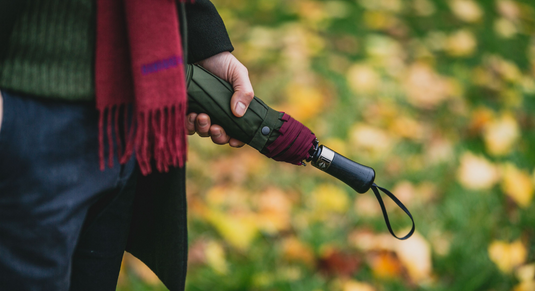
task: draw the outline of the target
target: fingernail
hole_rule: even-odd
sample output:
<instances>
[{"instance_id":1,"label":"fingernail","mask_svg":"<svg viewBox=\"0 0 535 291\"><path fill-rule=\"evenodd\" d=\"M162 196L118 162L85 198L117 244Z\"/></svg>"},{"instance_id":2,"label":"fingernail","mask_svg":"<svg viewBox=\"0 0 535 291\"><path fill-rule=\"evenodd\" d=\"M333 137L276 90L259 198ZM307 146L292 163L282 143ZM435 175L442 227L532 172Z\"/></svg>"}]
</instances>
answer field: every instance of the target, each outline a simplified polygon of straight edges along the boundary
<instances>
[{"instance_id":1,"label":"fingernail","mask_svg":"<svg viewBox=\"0 0 535 291\"><path fill-rule=\"evenodd\" d=\"M217 138L221 136L221 131L219 130L215 130L215 134L213 135L212 136L212 137Z\"/></svg>"},{"instance_id":2,"label":"fingernail","mask_svg":"<svg viewBox=\"0 0 535 291\"><path fill-rule=\"evenodd\" d=\"M208 123L206 120L202 119L200 120L199 121L199 125L202 126L206 126Z\"/></svg>"},{"instance_id":3,"label":"fingernail","mask_svg":"<svg viewBox=\"0 0 535 291\"><path fill-rule=\"evenodd\" d=\"M194 123L195 118L193 117L195 116L191 115L188 117L188 120L190 123Z\"/></svg>"},{"instance_id":4,"label":"fingernail","mask_svg":"<svg viewBox=\"0 0 535 291\"><path fill-rule=\"evenodd\" d=\"M235 109L236 109L236 113L240 115L241 116L243 116L245 114L246 108L245 104L241 103L243 102L238 102Z\"/></svg>"}]
</instances>

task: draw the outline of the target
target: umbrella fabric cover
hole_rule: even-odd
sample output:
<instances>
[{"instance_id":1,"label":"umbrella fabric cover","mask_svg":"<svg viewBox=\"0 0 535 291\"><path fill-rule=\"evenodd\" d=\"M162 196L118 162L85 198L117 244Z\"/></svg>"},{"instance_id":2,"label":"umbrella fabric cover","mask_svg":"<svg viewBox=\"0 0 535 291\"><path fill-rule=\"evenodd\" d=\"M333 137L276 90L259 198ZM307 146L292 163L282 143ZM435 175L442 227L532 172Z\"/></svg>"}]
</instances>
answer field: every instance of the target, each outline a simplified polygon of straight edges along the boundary
<instances>
[{"instance_id":1,"label":"umbrella fabric cover","mask_svg":"<svg viewBox=\"0 0 535 291\"><path fill-rule=\"evenodd\" d=\"M316 137L310 130L299 122L283 112L278 112L266 105L263 101L256 97L250 104L246 114L240 118L234 116L231 110L229 101L233 93L232 86L199 66L193 65L188 65L187 70L188 112L207 113L214 124L219 124L224 128L227 134L249 145L268 157L278 161L282 161L298 165L310 157L309 150L313 147Z\"/></svg>"}]
</instances>

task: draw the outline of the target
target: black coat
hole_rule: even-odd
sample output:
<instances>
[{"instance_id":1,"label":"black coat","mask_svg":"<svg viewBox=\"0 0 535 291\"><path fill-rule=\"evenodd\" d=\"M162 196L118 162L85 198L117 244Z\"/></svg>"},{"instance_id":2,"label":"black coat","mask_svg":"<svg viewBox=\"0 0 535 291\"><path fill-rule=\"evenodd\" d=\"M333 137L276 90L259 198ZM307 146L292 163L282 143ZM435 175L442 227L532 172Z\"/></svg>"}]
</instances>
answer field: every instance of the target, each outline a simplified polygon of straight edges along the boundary
<instances>
[{"instance_id":1,"label":"black coat","mask_svg":"<svg viewBox=\"0 0 535 291\"><path fill-rule=\"evenodd\" d=\"M185 190L185 168L171 169L168 173L154 173L148 176L142 176L138 179L132 220L126 250L141 260L154 271L166 286L171 290L184 290L187 265L187 210ZM197 0L192 4L179 4L179 10L181 29L188 64L196 62L224 51L232 51L233 49L223 22L212 3L208 0ZM6 45L13 27L27 0L0 0L0 61L6 56Z\"/></svg>"}]
</instances>

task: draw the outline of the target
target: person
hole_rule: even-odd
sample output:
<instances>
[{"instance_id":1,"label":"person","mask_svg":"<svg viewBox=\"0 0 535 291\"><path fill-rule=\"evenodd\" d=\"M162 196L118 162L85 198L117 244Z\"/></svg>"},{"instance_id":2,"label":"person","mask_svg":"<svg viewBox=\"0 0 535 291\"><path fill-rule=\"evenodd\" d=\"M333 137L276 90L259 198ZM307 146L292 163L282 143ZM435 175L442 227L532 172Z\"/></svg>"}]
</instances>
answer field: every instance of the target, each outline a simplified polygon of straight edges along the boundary
<instances>
[{"instance_id":1,"label":"person","mask_svg":"<svg viewBox=\"0 0 535 291\"><path fill-rule=\"evenodd\" d=\"M170 290L183 290L186 276L187 250L185 167L175 167L166 172L154 172L148 176L141 175L134 155L123 164L114 156L113 166L102 171L99 167L99 114L95 107L95 19L97 0L58 0L24 1L0 1L0 290L114 290L124 250L129 251L147 264ZM244 115L254 95L247 70L231 53L233 49L222 20L210 0L197 0L192 3L177 3L185 59L190 63L198 63L216 75L232 83L235 91L229 104L237 118ZM212 124L207 114L190 113L186 119L187 133L211 138L214 143L240 147L243 143L227 135L221 126Z\"/></svg>"}]
</instances>

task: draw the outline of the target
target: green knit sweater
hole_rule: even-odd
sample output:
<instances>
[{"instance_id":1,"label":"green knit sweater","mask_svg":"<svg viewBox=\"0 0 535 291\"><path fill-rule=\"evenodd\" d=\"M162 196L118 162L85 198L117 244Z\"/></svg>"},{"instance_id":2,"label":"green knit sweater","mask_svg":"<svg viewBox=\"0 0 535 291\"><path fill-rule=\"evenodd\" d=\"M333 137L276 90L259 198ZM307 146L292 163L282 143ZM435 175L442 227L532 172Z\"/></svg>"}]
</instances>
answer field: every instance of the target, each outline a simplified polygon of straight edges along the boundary
<instances>
[{"instance_id":1,"label":"green knit sweater","mask_svg":"<svg viewBox=\"0 0 535 291\"><path fill-rule=\"evenodd\" d=\"M69 1L55 0L42 0L40 1L29 1L16 24L8 42L7 57L0 65L0 88L19 92L46 98L87 101L94 100L94 65L95 29L95 0L73 0Z\"/></svg>"}]
</instances>

